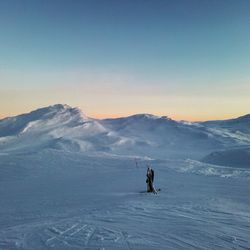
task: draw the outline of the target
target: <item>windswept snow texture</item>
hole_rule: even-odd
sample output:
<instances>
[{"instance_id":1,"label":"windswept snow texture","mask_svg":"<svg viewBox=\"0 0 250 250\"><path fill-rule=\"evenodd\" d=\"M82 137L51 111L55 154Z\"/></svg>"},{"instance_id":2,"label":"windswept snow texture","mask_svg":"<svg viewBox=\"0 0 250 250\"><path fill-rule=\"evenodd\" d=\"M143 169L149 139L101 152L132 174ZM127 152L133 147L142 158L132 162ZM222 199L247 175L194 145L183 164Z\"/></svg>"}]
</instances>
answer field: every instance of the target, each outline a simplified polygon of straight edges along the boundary
<instances>
[{"instance_id":1,"label":"windswept snow texture","mask_svg":"<svg viewBox=\"0 0 250 250\"><path fill-rule=\"evenodd\" d=\"M225 121L215 121L200 123L177 122L166 117L160 117L147 114L136 115L124 118L99 120L87 117L77 108L59 104L22 115L1 120L0 127L0 249L36 250L43 249L112 249L142 249L250 249L250 179L249 156L250 141L249 116ZM156 195L146 193L146 169L148 164L155 169L155 187L162 190Z\"/></svg>"}]
</instances>

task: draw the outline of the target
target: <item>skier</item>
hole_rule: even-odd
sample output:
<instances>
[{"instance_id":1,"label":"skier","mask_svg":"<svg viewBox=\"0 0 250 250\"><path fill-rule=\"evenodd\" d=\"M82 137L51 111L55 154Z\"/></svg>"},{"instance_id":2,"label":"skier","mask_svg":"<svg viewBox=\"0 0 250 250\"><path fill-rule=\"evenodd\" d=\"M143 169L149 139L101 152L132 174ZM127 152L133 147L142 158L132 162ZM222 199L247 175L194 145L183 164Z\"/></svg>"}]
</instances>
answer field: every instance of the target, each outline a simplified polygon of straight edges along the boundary
<instances>
[{"instance_id":1,"label":"skier","mask_svg":"<svg viewBox=\"0 0 250 250\"><path fill-rule=\"evenodd\" d=\"M157 193L157 192L154 187L153 183L154 179L154 170L152 168L148 167L146 177L147 177L146 181L147 185L147 192L150 192Z\"/></svg>"}]
</instances>

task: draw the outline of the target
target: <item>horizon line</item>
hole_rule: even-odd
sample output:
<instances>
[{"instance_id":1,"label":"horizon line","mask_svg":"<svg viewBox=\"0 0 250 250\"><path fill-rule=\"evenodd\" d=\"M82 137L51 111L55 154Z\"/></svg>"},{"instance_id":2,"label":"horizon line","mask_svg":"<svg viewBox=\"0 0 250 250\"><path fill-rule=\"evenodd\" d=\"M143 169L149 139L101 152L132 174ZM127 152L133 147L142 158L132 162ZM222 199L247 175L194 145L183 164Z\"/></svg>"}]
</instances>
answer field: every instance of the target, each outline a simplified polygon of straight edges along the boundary
<instances>
[{"instance_id":1,"label":"horizon line","mask_svg":"<svg viewBox=\"0 0 250 250\"><path fill-rule=\"evenodd\" d=\"M72 105L57 103L59 104L54 104L46 106L39 107L31 110L24 111L20 113L15 112L11 114L7 115L1 115L0 113L0 120L4 120L5 119L22 115L35 111L42 108L45 108L57 105L65 105L71 108L79 108L83 113L85 115L90 118L101 120L110 119L115 119L124 118L136 115L140 115L144 114L157 116L160 117L166 117L173 120L177 121L196 122L214 121L219 120L225 120L234 119L247 115L249 115L250 113L239 114L236 116L221 116L219 117L215 115L214 118L210 116L210 117L202 119L197 118L199 117L188 118L190 119L180 118L182 117L177 115L175 116L171 116L166 114L158 113L148 113L144 112L134 113L130 113L130 112L122 114L109 114L105 113L101 114L93 113L90 112L88 116L88 112L83 112L81 107L77 106L73 107Z\"/></svg>"}]
</instances>

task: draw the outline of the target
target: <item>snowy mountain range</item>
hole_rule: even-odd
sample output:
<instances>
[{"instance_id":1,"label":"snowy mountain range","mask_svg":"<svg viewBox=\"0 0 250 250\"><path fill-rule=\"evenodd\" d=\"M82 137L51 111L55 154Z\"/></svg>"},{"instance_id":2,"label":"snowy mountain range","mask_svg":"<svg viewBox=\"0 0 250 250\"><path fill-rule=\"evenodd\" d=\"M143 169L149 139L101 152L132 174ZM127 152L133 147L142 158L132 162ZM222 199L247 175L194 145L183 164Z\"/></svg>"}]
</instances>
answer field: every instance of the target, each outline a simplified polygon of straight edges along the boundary
<instances>
[{"instance_id":1,"label":"snowy mountain range","mask_svg":"<svg viewBox=\"0 0 250 250\"><path fill-rule=\"evenodd\" d=\"M250 163L250 115L244 116L234 119L219 121L195 122L176 121L164 116L164 117L155 116L150 114L139 114L127 117L112 119L106 119L100 120L87 117L79 108L73 108L67 105L58 104L40 109L28 113L0 120L0 150L1 154L20 153L30 153L48 149L78 152L82 152L86 154L99 154L122 155L134 157L145 157L157 159L179 158L184 159L188 158L192 159L201 160L210 163L222 165L246 165Z\"/></svg>"}]
</instances>

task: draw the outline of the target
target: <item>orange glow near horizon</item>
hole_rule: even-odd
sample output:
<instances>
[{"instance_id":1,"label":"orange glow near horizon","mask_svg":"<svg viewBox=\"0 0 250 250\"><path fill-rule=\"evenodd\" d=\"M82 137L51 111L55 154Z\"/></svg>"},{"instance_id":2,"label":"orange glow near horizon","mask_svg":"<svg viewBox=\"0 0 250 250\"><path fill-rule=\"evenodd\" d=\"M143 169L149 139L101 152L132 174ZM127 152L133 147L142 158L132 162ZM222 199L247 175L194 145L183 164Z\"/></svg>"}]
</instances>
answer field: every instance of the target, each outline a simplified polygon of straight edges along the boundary
<instances>
[{"instance_id":1,"label":"orange glow near horizon","mask_svg":"<svg viewBox=\"0 0 250 250\"><path fill-rule=\"evenodd\" d=\"M198 116L193 116L186 114L187 115L175 114L165 114L158 112L160 113L154 113L146 112L160 117L162 116L166 116L174 120L179 121L183 120L193 122L215 120L223 120L236 118L240 116L246 115L247 113L238 114L224 115L219 115L221 116L216 115L202 116L196 115ZM84 114L91 118L102 119L109 119L107 118L114 119L124 117L126 117L138 114L147 113L145 112L132 112L116 113L118 114L112 113L104 113L90 112L85 112L83 111ZM36 109L36 108L32 110L27 110L18 112L13 111L8 114L0 114L0 119L17 116L26 113L28 113Z\"/></svg>"},{"instance_id":2,"label":"orange glow near horizon","mask_svg":"<svg viewBox=\"0 0 250 250\"><path fill-rule=\"evenodd\" d=\"M136 75L124 74L101 73L75 72L67 71L61 74L57 73L50 74L41 72L38 74L32 74L16 72L8 72L2 76L2 81L7 83L0 92L0 118L9 117L18 115L30 112L39 108L49 106L58 103L67 104L72 107L79 107L85 115L99 119L124 117L136 114L147 113L159 116L166 116L174 120L199 121L231 119L250 113L250 100L249 96L250 88L248 77L244 79L219 82L207 81L206 85L198 85L191 88L185 80L183 85L177 81L165 80L157 84ZM9 82L13 84L16 83L16 87L9 87ZM35 81L36 85L32 85Z\"/></svg>"}]
</instances>

